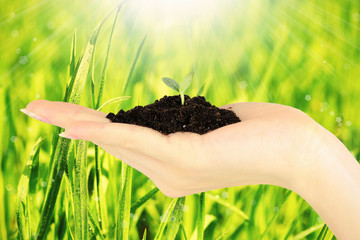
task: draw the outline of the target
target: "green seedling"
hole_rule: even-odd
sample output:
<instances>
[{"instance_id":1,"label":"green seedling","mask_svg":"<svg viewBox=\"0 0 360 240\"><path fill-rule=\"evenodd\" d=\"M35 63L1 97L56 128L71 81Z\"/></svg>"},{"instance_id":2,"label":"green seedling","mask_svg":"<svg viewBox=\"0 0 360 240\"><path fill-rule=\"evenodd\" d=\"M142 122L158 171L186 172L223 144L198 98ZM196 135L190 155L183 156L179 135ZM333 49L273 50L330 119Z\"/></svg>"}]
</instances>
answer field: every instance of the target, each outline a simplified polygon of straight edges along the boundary
<instances>
[{"instance_id":1,"label":"green seedling","mask_svg":"<svg viewBox=\"0 0 360 240\"><path fill-rule=\"evenodd\" d=\"M176 81L172 79L167 77L163 77L162 80L167 86L178 92L179 92L181 99L181 103L183 106L185 101L184 98L184 93L188 88L193 80L194 72L190 72L182 81L180 84Z\"/></svg>"}]
</instances>

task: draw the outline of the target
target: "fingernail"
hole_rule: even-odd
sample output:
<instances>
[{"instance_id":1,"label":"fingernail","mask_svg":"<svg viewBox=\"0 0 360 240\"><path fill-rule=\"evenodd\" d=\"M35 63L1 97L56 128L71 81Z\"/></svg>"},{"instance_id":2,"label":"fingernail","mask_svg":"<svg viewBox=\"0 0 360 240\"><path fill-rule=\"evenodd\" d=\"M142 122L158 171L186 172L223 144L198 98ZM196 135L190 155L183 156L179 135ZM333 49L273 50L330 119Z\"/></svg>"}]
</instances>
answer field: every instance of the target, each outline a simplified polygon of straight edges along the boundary
<instances>
[{"instance_id":1,"label":"fingernail","mask_svg":"<svg viewBox=\"0 0 360 240\"><path fill-rule=\"evenodd\" d=\"M43 122L46 123L51 124L51 123L47 118L39 116L34 113L27 111L29 110L23 109L21 109L19 110L30 117Z\"/></svg>"},{"instance_id":2,"label":"fingernail","mask_svg":"<svg viewBox=\"0 0 360 240\"><path fill-rule=\"evenodd\" d=\"M81 138L78 138L78 137L74 135L68 134L65 132L63 132L59 134L60 137L64 137L65 138L77 140Z\"/></svg>"}]
</instances>

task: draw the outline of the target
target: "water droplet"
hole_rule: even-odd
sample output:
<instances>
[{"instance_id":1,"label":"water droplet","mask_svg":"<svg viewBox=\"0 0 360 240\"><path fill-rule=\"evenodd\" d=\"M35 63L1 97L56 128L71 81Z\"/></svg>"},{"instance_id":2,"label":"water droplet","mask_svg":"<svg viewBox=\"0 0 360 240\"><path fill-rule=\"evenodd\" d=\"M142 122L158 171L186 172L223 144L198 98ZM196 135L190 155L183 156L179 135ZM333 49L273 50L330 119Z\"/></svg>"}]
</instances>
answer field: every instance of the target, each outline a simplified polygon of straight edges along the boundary
<instances>
[{"instance_id":1,"label":"water droplet","mask_svg":"<svg viewBox=\"0 0 360 240\"><path fill-rule=\"evenodd\" d=\"M330 115L333 116L334 116L335 112L334 114L334 111L330 111Z\"/></svg>"},{"instance_id":2,"label":"water droplet","mask_svg":"<svg viewBox=\"0 0 360 240\"><path fill-rule=\"evenodd\" d=\"M16 54L20 54L21 53L21 49L19 48L16 49Z\"/></svg>"},{"instance_id":3,"label":"water droplet","mask_svg":"<svg viewBox=\"0 0 360 240\"><path fill-rule=\"evenodd\" d=\"M17 136L11 136L10 141L11 139L11 142L15 143L17 140Z\"/></svg>"},{"instance_id":4,"label":"water droplet","mask_svg":"<svg viewBox=\"0 0 360 240\"><path fill-rule=\"evenodd\" d=\"M181 126L184 128L187 126L185 125Z\"/></svg>"},{"instance_id":5,"label":"water droplet","mask_svg":"<svg viewBox=\"0 0 360 240\"><path fill-rule=\"evenodd\" d=\"M50 180L54 183L55 181L55 179Z\"/></svg>"},{"instance_id":6,"label":"water droplet","mask_svg":"<svg viewBox=\"0 0 360 240\"><path fill-rule=\"evenodd\" d=\"M352 124L352 122L350 121L346 121L346 126L350 127Z\"/></svg>"},{"instance_id":7,"label":"water droplet","mask_svg":"<svg viewBox=\"0 0 360 240\"><path fill-rule=\"evenodd\" d=\"M46 187L47 186L47 182L43 181L41 184L42 187Z\"/></svg>"},{"instance_id":8,"label":"water droplet","mask_svg":"<svg viewBox=\"0 0 360 240\"><path fill-rule=\"evenodd\" d=\"M40 98L40 94L37 94L36 97L38 100Z\"/></svg>"},{"instance_id":9,"label":"water droplet","mask_svg":"<svg viewBox=\"0 0 360 240\"><path fill-rule=\"evenodd\" d=\"M36 36L35 38L34 36L33 41L36 42L37 40Z\"/></svg>"},{"instance_id":10,"label":"water droplet","mask_svg":"<svg viewBox=\"0 0 360 240\"><path fill-rule=\"evenodd\" d=\"M239 84L239 88L244 90L248 87L248 83L247 82L243 80L244 81L240 81Z\"/></svg>"},{"instance_id":11,"label":"water droplet","mask_svg":"<svg viewBox=\"0 0 360 240\"><path fill-rule=\"evenodd\" d=\"M13 190L13 186L11 184L7 184L5 187L7 191L12 191Z\"/></svg>"},{"instance_id":12,"label":"water droplet","mask_svg":"<svg viewBox=\"0 0 360 240\"><path fill-rule=\"evenodd\" d=\"M226 193L225 191L221 194L222 198L227 199L229 195L227 191Z\"/></svg>"},{"instance_id":13,"label":"water droplet","mask_svg":"<svg viewBox=\"0 0 360 240\"><path fill-rule=\"evenodd\" d=\"M342 122L342 118L340 117L336 117L336 122L341 123Z\"/></svg>"},{"instance_id":14,"label":"water droplet","mask_svg":"<svg viewBox=\"0 0 360 240\"><path fill-rule=\"evenodd\" d=\"M305 98L306 101L310 101L311 100L311 96L310 95L306 95Z\"/></svg>"},{"instance_id":15,"label":"water droplet","mask_svg":"<svg viewBox=\"0 0 360 240\"><path fill-rule=\"evenodd\" d=\"M20 64L25 65L27 63L28 63L29 60L27 56L20 56L19 61Z\"/></svg>"},{"instance_id":16,"label":"water droplet","mask_svg":"<svg viewBox=\"0 0 360 240\"><path fill-rule=\"evenodd\" d=\"M274 211L275 213L279 212L280 208L276 206L275 208L274 206Z\"/></svg>"}]
</instances>

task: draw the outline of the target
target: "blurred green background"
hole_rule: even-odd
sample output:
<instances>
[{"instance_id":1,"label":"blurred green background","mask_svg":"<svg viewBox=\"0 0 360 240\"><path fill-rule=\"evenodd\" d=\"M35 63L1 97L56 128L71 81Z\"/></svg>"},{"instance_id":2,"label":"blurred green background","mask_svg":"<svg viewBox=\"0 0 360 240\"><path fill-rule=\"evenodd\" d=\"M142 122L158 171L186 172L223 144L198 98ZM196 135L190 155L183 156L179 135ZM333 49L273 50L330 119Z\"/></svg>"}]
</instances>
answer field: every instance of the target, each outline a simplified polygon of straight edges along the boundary
<instances>
[{"instance_id":1,"label":"blurred green background","mask_svg":"<svg viewBox=\"0 0 360 240\"><path fill-rule=\"evenodd\" d=\"M359 160L360 144L360 123L358 110L360 105L360 2L352 0L330 1L224 0L220 1L208 0L181 1L177 0L128 0L121 11L115 30L109 58L104 101L122 95L124 87L141 41L146 37L136 65L130 77L125 94L133 97L122 106L127 109L136 105L146 105L166 94L175 94L161 82L161 77L168 76L179 80L193 69L195 76L189 95L195 95L203 85L203 95L214 105L219 106L234 102L247 101L273 102L292 106L301 109L338 137ZM87 38L95 27L118 3L110 0L75 0L16 0L1 2L0 15L0 206L0 239L15 239L17 234L15 203L18 182L25 164L38 137L43 136L45 140L40 152L40 182L46 181L53 127L29 118L19 111L34 99L62 100L69 77L68 69L72 37L76 31L77 57L84 50ZM316 239L324 223L307 203L296 194L275 186L243 186L212 191L213 196L245 212L251 219L247 222L227 206L209 198L206 202L206 214L211 221L205 231L205 239ZM131 239L139 238L138 233L147 226L150 236L154 235L163 213L170 200L159 192L139 214L132 217ZM101 31L96 48L94 73L96 90L100 81L113 15ZM187 197L183 224L189 238L195 229L196 196ZM144 175L134 171L132 199L136 200L153 187ZM114 217L111 201L118 196L115 190L108 190L106 196L109 202L109 219ZM89 80L82 98L82 105L91 107ZM117 111L118 103L106 107L103 112ZM115 176L111 175L107 179L110 183L116 181ZM93 154L91 146L89 152L90 161ZM40 210L42 199L41 195L38 200ZM56 238L52 227L51 234Z\"/></svg>"}]
</instances>

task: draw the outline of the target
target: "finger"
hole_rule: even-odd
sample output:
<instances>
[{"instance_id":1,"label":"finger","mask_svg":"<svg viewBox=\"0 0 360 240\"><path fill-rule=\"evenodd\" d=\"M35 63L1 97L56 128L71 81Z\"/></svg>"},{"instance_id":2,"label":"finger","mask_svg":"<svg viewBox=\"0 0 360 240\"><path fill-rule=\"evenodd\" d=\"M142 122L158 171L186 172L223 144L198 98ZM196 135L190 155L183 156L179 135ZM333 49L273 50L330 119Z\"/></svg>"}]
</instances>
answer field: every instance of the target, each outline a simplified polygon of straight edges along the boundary
<instances>
[{"instance_id":1,"label":"finger","mask_svg":"<svg viewBox=\"0 0 360 240\"><path fill-rule=\"evenodd\" d=\"M78 105L70 103L63 102L59 102L43 100L36 100L29 103L25 109L21 109L21 111L30 116L38 120L58 126L64 128L73 122L78 121L86 121L109 122L110 120L106 118L106 113L98 111Z\"/></svg>"},{"instance_id":2,"label":"finger","mask_svg":"<svg viewBox=\"0 0 360 240\"><path fill-rule=\"evenodd\" d=\"M75 139L82 139L91 141L99 145L114 145L150 156L157 159L161 159L178 154L173 152L174 147L168 136L166 136L152 129L131 124L115 123L106 123L91 121L80 121L78 122L74 122L66 127L64 132L59 136Z\"/></svg>"}]
</instances>

